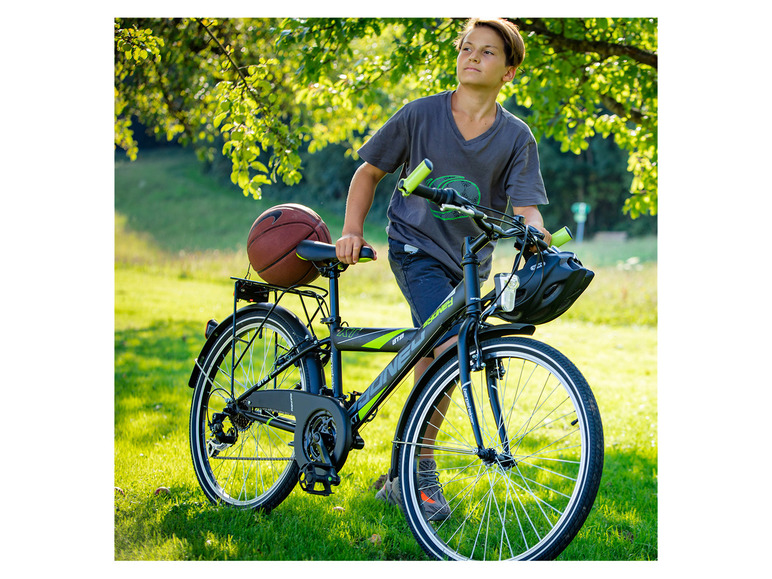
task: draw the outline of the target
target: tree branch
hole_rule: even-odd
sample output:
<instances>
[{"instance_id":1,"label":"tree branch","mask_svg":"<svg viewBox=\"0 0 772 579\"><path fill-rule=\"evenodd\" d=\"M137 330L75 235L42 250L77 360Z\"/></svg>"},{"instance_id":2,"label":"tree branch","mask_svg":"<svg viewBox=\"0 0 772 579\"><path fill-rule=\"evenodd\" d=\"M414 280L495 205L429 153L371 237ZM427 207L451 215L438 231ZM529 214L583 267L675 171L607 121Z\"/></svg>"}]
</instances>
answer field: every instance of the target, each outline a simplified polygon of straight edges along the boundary
<instances>
[{"instance_id":1,"label":"tree branch","mask_svg":"<svg viewBox=\"0 0 772 579\"><path fill-rule=\"evenodd\" d=\"M632 46L601 41L569 38L561 34L551 31L546 25L542 19L533 19L529 20L519 19L511 20L523 31L531 31L545 37L550 45L558 49L565 49L577 52L587 52L598 53L601 57L618 56L625 56L645 65L650 66L656 70L658 65L658 57L656 53Z\"/></svg>"},{"instance_id":2,"label":"tree branch","mask_svg":"<svg viewBox=\"0 0 772 579\"><path fill-rule=\"evenodd\" d=\"M643 120L643 115L639 110L632 108L628 112L623 105L611 97L607 94L600 95L602 104L613 113L618 116L631 121L636 124L641 124Z\"/></svg>"},{"instance_id":3,"label":"tree branch","mask_svg":"<svg viewBox=\"0 0 772 579\"><path fill-rule=\"evenodd\" d=\"M234 60L231 55L203 21L204 20L200 18L193 19L205 30L208 35L217 45L222 53L228 60L231 64L231 66L240 78L249 94L258 106L260 104L257 99L252 93L253 89L249 84L241 68Z\"/></svg>"}]
</instances>

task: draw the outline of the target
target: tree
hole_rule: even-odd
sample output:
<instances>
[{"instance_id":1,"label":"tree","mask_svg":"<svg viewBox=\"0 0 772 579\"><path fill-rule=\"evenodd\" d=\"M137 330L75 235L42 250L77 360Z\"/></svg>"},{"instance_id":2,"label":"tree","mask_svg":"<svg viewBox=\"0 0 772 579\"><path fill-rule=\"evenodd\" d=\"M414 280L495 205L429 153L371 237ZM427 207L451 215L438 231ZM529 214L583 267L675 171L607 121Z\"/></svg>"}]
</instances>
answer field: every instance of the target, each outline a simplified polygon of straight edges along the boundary
<instances>
[{"instance_id":1,"label":"tree","mask_svg":"<svg viewBox=\"0 0 772 579\"><path fill-rule=\"evenodd\" d=\"M561 142L563 151L570 150L576 153L587 148L590 138L597 133L607 136L613 134L614 140L628 155L628 169L633 175L630 198L626 199L625 208L633 217L645 213L657 214L657 21L653 19L625 19L590 18L586 19L515 19L530 46L527 69L521 81L525 85L520 103L534 112L529 121L536 130Z\"/></svg>"},{"instance_id":2,"label":"tree","mask_svg":"<svg viewBox=\"0 0 772 579\"><path fill-rule=\"evenodd\" d=\"M350 154L399 107L410 99L456 86L454 41L465 21L454 19L313 18L309 19L116 19L116 144L136 156L130 120L135 117L159 134L195 147L202 159L221 153L231 158L231 179L248 195L259 196L263 184L272 182L297 183L301 176L300 147L306 142L312 151L333 143L346 143ZM528 121L538 138L545 135L561 143L564 150L581 152L595 133L612 137L628 156L628 169L633 175L630 195L624 207L632 217L657 211L657 19L587 19L515 19L525 39L528 54L515 82L502 90L502 102L513 96L531 112Z\"/></svg>"}]
</instances>

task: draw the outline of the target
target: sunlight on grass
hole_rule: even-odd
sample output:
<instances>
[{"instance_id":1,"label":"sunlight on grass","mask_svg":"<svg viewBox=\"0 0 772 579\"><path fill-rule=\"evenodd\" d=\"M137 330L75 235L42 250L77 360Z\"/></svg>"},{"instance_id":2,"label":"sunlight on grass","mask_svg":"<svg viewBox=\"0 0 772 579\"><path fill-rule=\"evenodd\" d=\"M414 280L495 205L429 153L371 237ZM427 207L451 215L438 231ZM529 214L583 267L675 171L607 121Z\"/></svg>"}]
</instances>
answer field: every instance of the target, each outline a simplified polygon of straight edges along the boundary
<instances>
[{"instance_id":1,"label":"sunlight on grass","mask_svg":"<svg viewBox=\"0 0 772 579\"><path fill-rule=\"evenodd\" d=\"M116 559L230 559L234 558L399 559L423 557L399 511L375 501L371 484L389 468L391 443L402 402L410 390L412 378L398 390L370 424L362 430L366 449L352 452L341 474L342 482L330 498L311 497L296 489L274 514L265 518L273 532L296 538L292 543L270 541L265 530L250 517L242 528L236 527L230 509L216 509L216 518L190 526L178 520L178 509L211 509L198 488L190 462L187 437L190 390L187 385L193 358L202 344L204 321L210 317L221 319L232 311L232 284L228 279L217 282L176 276L179 262L147 268L126 265L116 268L116 400L115 485L128 493L126 498L116 496ZM560 319L540 327L535 336L561 350L573 360L585 374L596 395L604 423L607 453L604 476L595 508L582 532L564 553L563 559L656 559L656 478L657 464L656 329L648 326L608 326ZM396 305L374 307L372 300L345 302L344 309L357 324L398 326L410 320L398 295L389 295L379 284L379 299ZM391 358L384 354L374 355L345 353L345 390L363 390ZM320 545L313 532L321 524L329 529ZM160 486L170 487L171 496L155 496L154 491ZM181 528L173 533L165 529L170 519ZM376 534L383 542L378 548L369 541ZM313 522L304 514L314 512Z\"/></svg>"},{"instance_id":2,"label":"sunlight on grass","mask_svg":"<svg viewBox=\"0 0 772 579\"><path fill-rule=\"evenodd\" d=\"M115 496L115 560L425 560L399 509L377 502L372 483L388 469L394 430L413 381L410 375L372 421L362 428L365 450L353 450L341 473L342 482L330 497L311 496L297 489L270 515L239 511L211 505L201 492L192 467L188 442L188 422L192 390L187 386L194 360L204 342L204 328L208 318L222 320L233 312L233 276L245 277L249 266L240 242L252 220L253 204L235 227L242 229L214 249L190 250L179 241L159 243L155 236L160 229L176 227L168 214L141 228L139 222L178 204L184 188L174 190L162 201L147 202L146 190L165 188L161 167L141 185L132 167L116 167L116 186L134 188L127 196L118 195L115 220L114 466ZM657 530L658 512L657 290L656 240L649 239L606 247L587 242L570 246L597 275L591 286L564 317L538 327L534 338L550 344L568 356L584 374L594 391L604 424L606 459L598 498L587 522L560 558L583 560L649 560L658 558ZM389 270L385 247L378 246L379 260L349 268L343 275L342 316L352 326L408 327L411 317ZM390 354L345 353L344 390L362 392L392 358ZM512 261L512 250L498 248L494 271L508 271ZM208 193L194 188L187 211L199 214L194 200ZM226 196L218 202L231 213L233 200ZM179 166L185 183L196 180ZM282 303L291 309L296 305L290 300Z\"/></svg>"}]
</instances>

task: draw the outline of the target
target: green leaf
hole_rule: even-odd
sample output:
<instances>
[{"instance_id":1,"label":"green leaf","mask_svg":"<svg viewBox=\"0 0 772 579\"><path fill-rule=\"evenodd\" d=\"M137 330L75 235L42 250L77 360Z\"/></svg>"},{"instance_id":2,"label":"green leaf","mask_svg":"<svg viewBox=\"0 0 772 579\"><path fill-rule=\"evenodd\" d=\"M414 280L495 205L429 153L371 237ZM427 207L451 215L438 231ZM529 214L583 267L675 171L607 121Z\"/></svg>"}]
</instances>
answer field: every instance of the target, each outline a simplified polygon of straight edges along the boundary
<instances>
[{"instance_id":1,"label":"green leaf","mask_svg":"<svg viewBox=\"0 0 772 579\"><path fill-rule=\"evenodd\" d=\"M265 184L270 184L271 182L267 176L263 174L258 174L251 178L250 184L258 186Z\"/></svg>"},{"instance_id":2,"label":"green leaf","mask_svg":"<svg viewBox=\"0 0 772 579\"><path fill-rule=\"evenodd\" d=\"M334 143L344 144L347 156L406 102L456 85L454 38L464 21L444 18L266 18L200 19L115 19L115 38L116 144L128 142L118 122L136 117L156 133L201 148L219 133L225 141L221 150L237 168L233 180L238 184L240 170L264 173L266 164L285 180L296 182L306 158L296 156L306 142L312 152ZM500 102L513 95L530 110L523 118L538 139L554 138L566 152L583 153L593 133L609 136L628 154L635 191L648 190L648 198L636 201L643 212L656 211L657 66L636 61L635 54L657 54L657 19L543 18L518 20L526 43L526 59L514 82L504 88ZM249 154L259 145L267 155L258 166ZM174 95L173 111L164 95ZM631 158L644 155L646 163ZM247 75L246 87L240 72Z\"/></svg>"},{"instance_id":3,"label":"green leaf","mask_svg":"<svg viewBox=\"0 0 772 579\"><path fill-rule=\"evenodd\" d=\"M218 127L227 116L229 112L223 112L221 113L215 117L213 121L214 127Z\"/></svg>"}]
</instances>

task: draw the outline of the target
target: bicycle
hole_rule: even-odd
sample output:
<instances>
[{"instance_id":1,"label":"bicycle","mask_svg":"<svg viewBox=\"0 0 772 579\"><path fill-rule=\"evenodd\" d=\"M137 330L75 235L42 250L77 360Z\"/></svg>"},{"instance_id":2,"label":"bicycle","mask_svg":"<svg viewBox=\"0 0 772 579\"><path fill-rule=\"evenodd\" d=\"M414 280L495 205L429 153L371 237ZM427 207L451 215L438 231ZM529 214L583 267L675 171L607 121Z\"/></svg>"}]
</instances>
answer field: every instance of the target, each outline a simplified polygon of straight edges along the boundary
<instances>
[{"instance_id":1,"label":"bicycle","mask_svg":"<svg viewBox=\"0 0 772 579\"><path fill-rule=\"evenodd\" d=\"M582 526L594 502L603 469L603 429L595 398L580 371L561 352L532 338L536 325L564 313L595 275L581 265L573 254L556 249L571 236L567 229L555 234L551 247L517 216L492 217L451 189L433 189L420 184L432 169L427 159L399 185L403 193L418 195L474 219L483 233L463 240L464 279L421 328L367 328L346 326L339 313L339 277L348 268L336 259L334 245L304 241L295 250L301 258L314 262L329 286L327 290L314 286L285 288L234 276L234 313L220 323L209 320L205 343L197 359L188 385L194 389L190 419L190 442L193 465L202 490L212 502L269 512L283 501L298 483L306 493L330 495L351 450L365 448L361 431L421 358L429 354L449 328L461 321L457 342L436 359L409 393L394 435L390 476L400 488L401 506L414 536L426 553L437 559L553 559L563 551ZM392 352L396 355L364 392L342 392L342 351ZM517 252L511 272L494 276L495 289L482 296L477 253L493 239L514 239ZM441 520L430 520L424 511L417 466L423 450L431 448L436 463L435 482L441 486L451 514ZM559 260L573 271L549 294L544 279L550 260ZM530 317L522 315L520 290L535 287ZM306 321L278 303L288 294L297 297ZM312 324L317 320L329 328L329 335L318 338ZM373 258L372 249L364 247L359 263ZM330 365L330 385L326 384L324 367ZM443 415L432 423L439 407Z\"/></svg>"}]
</instances>

